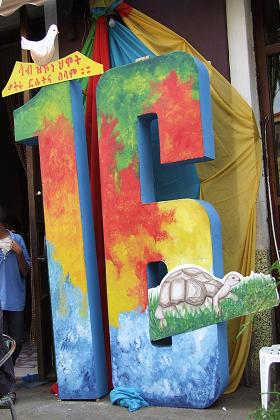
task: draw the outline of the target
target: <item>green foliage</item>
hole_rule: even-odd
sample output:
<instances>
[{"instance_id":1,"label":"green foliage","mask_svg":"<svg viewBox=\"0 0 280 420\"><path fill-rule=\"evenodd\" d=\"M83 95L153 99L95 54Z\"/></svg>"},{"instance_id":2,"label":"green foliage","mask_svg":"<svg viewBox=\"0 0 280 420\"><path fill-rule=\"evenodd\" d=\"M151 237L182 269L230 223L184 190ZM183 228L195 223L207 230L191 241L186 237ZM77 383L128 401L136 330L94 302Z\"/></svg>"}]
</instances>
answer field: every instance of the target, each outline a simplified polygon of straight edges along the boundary
<instances>
[{"instance_id":1,"label":"green foliage","mask_svg":"<svg viewBox=\"0 0 280 420\"><path fill-rule=\"evenodd\" d=\"M235 298L228 298L221 301L219 314L211 306L203 307L198 309L192 310L185 309L177 312L167 311L165 313L166 326L161 326L159 321L155 316L155 312L158 306L159 300L159 296L154 292L149 293L150 334L152 340L157 340L169 336L193 330L246 314L253 314L270 308L278 304L275 293L275 283L268 276L256 275L243 282L231 291ZM244 332L250 323L250 320L240 328L238 337Z\"/></svg>"},{"instance_id":2,"label":"green foliage","mask_svg":"<svg viewBox=\"0 0 280 420\"><path fill-rule=\"evenodd\" d=\"M249 414L248 419L249 420L279 420L280 418L280 393L278 392L271 392L270 395L275 396L276 396L276 399L269 404L268 410L266 410L262 408L258 408L253 412Z\"/></svg>"},{"instance_id":3,"label":"green foliage","mask_svg":"<svg viewBox=\"0 0 280 420\"><path fill-rule=\"evenodd\" d=\"M239 331L237 335L236 339L243 335L254 320L257 313L262 311L268 309L269 302L275 302L269 307L277 306L279 303L275 296L275 291L279 283L269 283L265 288L261 290L259 289L255 291L258 295L257 299L254 303L256 308L250 313L250 315L245 323L241 324ZM279 267L280 269L279 261L275 261L271 267L270 271L277 270L280 274ZM260 274L254 275L259 278L263 277L264 280L267 276ZM248 300L251 298L249 296L244 298Z\"/></svg>"},{"instance_id":4,"label":"green foliage","mask_svg":"<svg viewBox=\"0 0 280 420\"><path fill-rule=\"evenodd\" d=\"M276 260L271 266L270 272L273 272L274 270L277 271L279 277L280 273L280 260Z\"/></svg>"}]
</instances>

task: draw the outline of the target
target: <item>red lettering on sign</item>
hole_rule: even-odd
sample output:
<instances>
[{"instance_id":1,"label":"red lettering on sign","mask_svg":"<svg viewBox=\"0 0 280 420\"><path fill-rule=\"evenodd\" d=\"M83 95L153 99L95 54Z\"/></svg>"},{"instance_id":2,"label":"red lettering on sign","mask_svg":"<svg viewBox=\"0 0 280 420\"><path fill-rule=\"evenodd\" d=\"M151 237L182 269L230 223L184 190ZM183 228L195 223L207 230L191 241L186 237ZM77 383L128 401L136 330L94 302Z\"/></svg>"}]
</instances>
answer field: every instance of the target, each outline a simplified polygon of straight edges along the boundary
<instances>
[{"instance_id":1,"label":"red lettering on sign","mask_svg":"<svg viewBox=\"0 0 280 420\"><path fill-rule=\"evenodd\" d=\"M78 64L76 65L79 65L81 60L81 57L80 59L76 53L74 61Z\"/></svg>"},{"instance_id":2,"label":"red lettering on sign","mask_svg":"<svg viewBox=\"0 0 280 420\"><path fill-rule=\"evenodd\" d=\"M19 69L19 73L22 77L24 74L24 68L23 64L21 64Z\"/></svg>"},{"instance_id":3,"label":"red lettering on sign","mask_svg":"<svg viewBox=\"0 0 280 420\"><path fill-rule=\"evenodd\" d=\"M69 68L70 64L74 63L73 62L73 58L71 57L67 57L65 60L66 63Z\"/></svg>"},{"instance_id":4,"label":"red lettering on sign","mask_svg":"<svg viewBox=\"0 0 280 420\"><path fill-rule=\"evenodd\" d=\"M32 75L32 65L28 65L25 71L27 73L25 74Z\"/></svg>"}]
</instances>

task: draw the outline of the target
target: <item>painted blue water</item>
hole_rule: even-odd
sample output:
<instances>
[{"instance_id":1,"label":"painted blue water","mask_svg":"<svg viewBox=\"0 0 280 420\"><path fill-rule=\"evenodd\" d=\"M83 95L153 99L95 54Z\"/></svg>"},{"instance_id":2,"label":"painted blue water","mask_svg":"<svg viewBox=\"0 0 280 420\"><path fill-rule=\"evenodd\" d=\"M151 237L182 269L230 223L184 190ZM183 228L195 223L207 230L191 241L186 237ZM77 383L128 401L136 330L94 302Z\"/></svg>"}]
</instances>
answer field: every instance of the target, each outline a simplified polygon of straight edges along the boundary
<instances>
[{"instance_id":1,"label":"painted blue water","mask_svg":"<svg viewBox=\"0 0 280 420\"><path fill-rule=\"evenodd\" d=\"M83 297L81 291L73 286L70 280L65 278L60 264L54 260L51 245L47 242L49 276L51 296L55 352L56 366L59 389L59 397L62 399L95 399L97 391L96 388L96 383L92 338L89 313L83 313L84 308L89 308L82 301Z\"/></svg>"},{"instance_id":2,"label":"painted blue water","mask_svg":"<svg viewBox=\"0 0 280 420\"><path fill-rule=\"evenodd\" d=\"M198 408L204 408L210 406L222 393L226 384L225 378L219 376L224 373L221 367L224 362L225 354L219 350L219 328L223 328L222 324L208 327L184 334L172 336L172 347L157 347L152 345L149 338L149 321L148 312L135 311L119 315L119 328L110 328L112 355L113 386L122 386L133 387L139 390L143 398L153 405Z\"/></svg>"}]
</instances>

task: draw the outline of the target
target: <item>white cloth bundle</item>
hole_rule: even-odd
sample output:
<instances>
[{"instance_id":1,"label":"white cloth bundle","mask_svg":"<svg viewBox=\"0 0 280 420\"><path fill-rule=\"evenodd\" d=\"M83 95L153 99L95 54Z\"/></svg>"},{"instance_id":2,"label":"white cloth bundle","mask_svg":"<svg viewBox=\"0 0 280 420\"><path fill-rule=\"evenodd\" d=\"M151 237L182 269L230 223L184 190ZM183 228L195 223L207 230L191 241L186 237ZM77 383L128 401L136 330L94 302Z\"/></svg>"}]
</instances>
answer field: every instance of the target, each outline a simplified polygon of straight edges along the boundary
<instances>
[{"instance_id":1,"label":"white cloth bundle","mask_svg":"<svg viewBox=\"0 0 280 420\"><path fill-rule=\"evenodd\" d=\"M4 255L5 257L9 251L10 251L12 243L12 240L10 236L7 237L2 239L0 239L0 250L1 248Z\"/></svg>"}]
</instances>

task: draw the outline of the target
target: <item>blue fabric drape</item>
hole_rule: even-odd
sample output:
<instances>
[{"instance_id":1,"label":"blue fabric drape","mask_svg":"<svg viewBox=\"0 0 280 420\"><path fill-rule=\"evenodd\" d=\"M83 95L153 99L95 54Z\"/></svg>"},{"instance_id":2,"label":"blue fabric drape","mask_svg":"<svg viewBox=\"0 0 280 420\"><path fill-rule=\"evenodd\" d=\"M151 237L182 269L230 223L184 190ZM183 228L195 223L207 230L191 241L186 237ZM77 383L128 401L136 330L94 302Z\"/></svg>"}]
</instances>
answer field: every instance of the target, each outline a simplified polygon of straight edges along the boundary
<instances>
[{"instance_id":1,"label":"blue fabric drape","mask_svg":"<svg viewBox=\"0 0 280 420\"><path fill-rule=\"evenodd\" d=\"M134 62L138 57L148 56L152 57L154 55L142 42L138 40L132 32L122 24L115 20L114 23L115 26L109 28L109 33L110 55L111 63L112 67L114 67Z\"/></svg>"},{"instance_id":2,"label":"blue fabric drape","mask_svg":"<svg viewBox=\"0 0 280 420\"><path fill-rule=\"evenodd\" d=\"M154 179L155 197L157 201L161 201L173 199L186 198L198 199L200 192L200 181L197 174L196 168L194 163L185 162L181 162L165 165L161 165L159 160L160 146L157 120L153 120L150 126L149 141L152 141L152 154L154 173ZM154 55L129 29L114 19L109 26L109 33L110 55L111 63L112 67L120 66L134 62L137 58L147 56L153 57Z\"/></svg>"}]
</instances>

